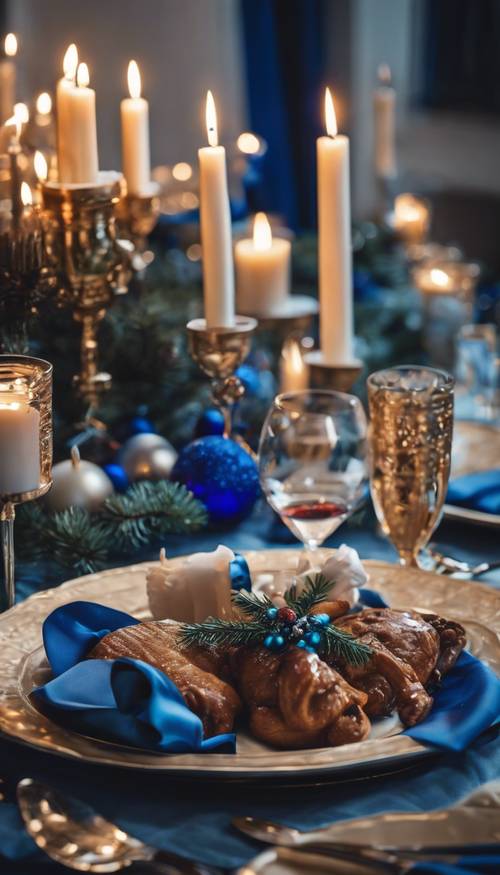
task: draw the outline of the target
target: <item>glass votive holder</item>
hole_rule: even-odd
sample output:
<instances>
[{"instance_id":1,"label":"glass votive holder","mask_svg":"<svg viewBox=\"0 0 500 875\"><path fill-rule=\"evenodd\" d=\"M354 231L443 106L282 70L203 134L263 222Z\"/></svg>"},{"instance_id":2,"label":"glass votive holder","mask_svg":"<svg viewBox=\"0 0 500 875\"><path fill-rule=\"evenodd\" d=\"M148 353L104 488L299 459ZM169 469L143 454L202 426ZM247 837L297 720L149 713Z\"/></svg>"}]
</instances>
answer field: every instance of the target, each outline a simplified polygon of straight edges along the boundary
<instances>
[{"instance_id":1,"label":"glass votive holder","mask_svg":"<svg viewBox=\"0 0 500 875\"><path fill-rule=\"evenodd\" d=\"M409 193L401 193L395 198L392 225L397 236L407 245L422 243L426 238L429 231L431 219L431 207L427 200Z\"/></svg>"},{"instance_id":2,"label":"glass votive holder","mask_svg":"<svg viewBox=\"0 0 500 875\"><path fill-rule=\"evenodd\" d=\"M13 527L15 515L15 505L38 498L47 492L51 485L52 453L52 365L44 360L20 355L0 355L0 525L4 568L3 583L0 595L0 611L12 606L15 600Z\"/></svg>"},{"instance_id":3,"label":"glass votive holder","mask_svg":"<svg viewBox=\"0 0 500 875\"><path fill-rule=\"evenodd\" d=\"M459 418L485 421L490 421L496 418L496 411L497 353L497 332L495 324L467 324L462 327L457 338L455 367L457 386L456 413Z\"/></svg>"},{"instance_id":4,"label":"glass votive holder","mask_svg":"<svg viewBox=\"0 0 500 875\"><path fill-rule=\"evenodd\" d=\"M435 263L423 264L415 267L412 274L415 285L422 295L422 314L423 318L422 337L422 344L430 359L430 364L450 370L454 370L456 339L461 328L472 321L475 291L480 271L479 265L472 262L444 261Z\"/></svg>"}]
</instances>

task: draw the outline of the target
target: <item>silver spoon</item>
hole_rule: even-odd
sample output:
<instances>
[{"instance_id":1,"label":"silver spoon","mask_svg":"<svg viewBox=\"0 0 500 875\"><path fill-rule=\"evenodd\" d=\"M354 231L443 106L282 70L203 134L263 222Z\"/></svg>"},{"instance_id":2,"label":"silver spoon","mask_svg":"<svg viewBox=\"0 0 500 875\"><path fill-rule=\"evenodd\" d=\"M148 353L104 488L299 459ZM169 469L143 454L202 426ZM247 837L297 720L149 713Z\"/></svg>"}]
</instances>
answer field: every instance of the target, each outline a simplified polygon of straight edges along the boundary
<instances>
[{"instance_id":1,"label":"silver spoon","mask_svg":"<svg viewBox=\"0 0 500 875\"><path fill-rule=\"evenodd\" d=\"M17 789L17 799L26 829L39 848L55 861L69 868L86 872L105 873L116 872L136 862L143 862L164 864L162 871L171 875L219 875L218 870L191 862L169 852L158 850L134 838L117 826L98 815L81 802L62 795L39 782L26 778L19 782Z\"/></svg>"},{"instance_id":2,"label":"silver spoon","mask_svg":"<svg viewBox=\"0 0 500 875\"><path fill-rule=\"evenodd\" d=\"M435 549L434 545L429 545L426 551L427 555L432 559L435 564L434 570L438 573L446 575L451 575L455 573L464 573L474 577L479 576L500 567L500 560L489 563L485 562L478 563L474 565L449 557L445 556Z\"/></svg>"}]
</instances>

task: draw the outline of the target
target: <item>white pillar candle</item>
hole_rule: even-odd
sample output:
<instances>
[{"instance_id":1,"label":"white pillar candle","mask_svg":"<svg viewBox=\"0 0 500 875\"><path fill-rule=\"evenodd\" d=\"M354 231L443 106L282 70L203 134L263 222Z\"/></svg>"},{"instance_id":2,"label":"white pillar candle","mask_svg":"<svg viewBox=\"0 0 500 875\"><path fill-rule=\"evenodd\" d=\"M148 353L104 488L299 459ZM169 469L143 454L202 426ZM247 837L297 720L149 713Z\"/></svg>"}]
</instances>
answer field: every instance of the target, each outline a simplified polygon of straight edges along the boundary
<instances>
[{"instance_id":1,"label":"white pillar candle","mask_svg":"<svg viewBox=\"0 0 500 875\"><path fill-rule=\"evenodd\" d=\"M349 141L347 137L338 135L333 102L329 88L325 95L325 113L328 136L320 137L317 141L318 236L319 240L320 343L323 362L333 365L345 364L353 360L352 268L349 165Z\"/></svg>"},{"instance_id":2,"label":"white pillar candle","mask_svg":"<svg viewBox=\"0 0 500 875\"><path fill-rule=\"evenodd\" d=\"M245 239L235 242L235 259L237 302L238 312L245 314L254 314L262 316L268 316L278 312L287 299L290 291L290 275L291 243L287 240L273 237L267 217L264 213L257 213L254 222L252 239Z\"/></svg>"},{"instance_id":3,"label":"white pillar candle","mask_svg":"<svg viewBox=\"0 0 500 875\"><path fill-rule=\"evenodd\" d=\"M206 112L207 130L209 146L199 149L200 191L200 216L203 270L204 298L205 316L208 327L234 327L234 276L232 247L230 205L228 193L225 149L218 144L216 111L211 91L207 93Z\"/></svg>"},{"instance_id":4,"label":"white pillar candle","mask_svg":"<svg viewBox=\"0 0 500 875\"><path fill-rule=\"evenodd\" d=\"M148 102L141 95L141 81L140 72L137 64L133 59L128 65L128 84L130 96L121 101L122 157L123 170L126 181L128 193L139 194L149 187L151 178L149 132L149 111Z\"/></svg>"},{"instance_id":5,"label":"white pillar candle","mask_svg":"<svg viewBox=\"0 0 500 875\"><path fill-rule=\"evenodd\" d=\"M98 178L98 158L95 101L95 91L88 87L89 81L87 64L79 64L77 71L77 88L70 81L68 85L62 79L58 87L58 107L62 105L63 111L58 121L59 133L58 149L59 153L59 182L67 184L90 185L96 183Z\"/></svg>"},{"instance_id":6,"label":"white pillar candle","mask_svg":"<svg viewBox=\"0 0 500 875\"><path fill-rule=\"evenodd\" d=\"M40 486L40 445L39 441L40 419L39 411L29 405L27 395L20 388L10 385L0 384L0 495L7 496L32 491Z\"/></svg>"},{"instance_id":7,"label":"white pillar candle","mask_svg":"<svg viewBox=\"0 0 500 875\"><path fill-rule=\"evenodd\" d=\"M5 39L4 46L5 58L0 60L0 124L4 124L7 119L12 115L15 101L16 77L16 67L13 59L17 53L17 41L16 36L12 33L8 33Z\"/></svg>"},{"instance_id":8,"label":"white pillar candle","mask_svg":"<svg viewBox=\"0 0 500 875\"><path fill-rule=\"evenodd\" d=\"M375 170L378 177L386 179L394 178L397 172L396 163L395 138L395 122L396 94L395 90L391 85L391 75L389 65L383 64L379 66L378 74L379 84L373 94L374 120L374 158Z\"/></svg>"},{"instance_id":9,"label":"white pillar candle","mask_svg":"<svg viewBox=\"0 0 500 875\"><path fill-rule=\"evenodd\" d=\"M303 357L300 341L294 337L289 337L283 345L280 362L280 390L282 393L289 392L294 392L308 389L309 383L309 371L308 366Z\"/></svg>"}]
</instances>

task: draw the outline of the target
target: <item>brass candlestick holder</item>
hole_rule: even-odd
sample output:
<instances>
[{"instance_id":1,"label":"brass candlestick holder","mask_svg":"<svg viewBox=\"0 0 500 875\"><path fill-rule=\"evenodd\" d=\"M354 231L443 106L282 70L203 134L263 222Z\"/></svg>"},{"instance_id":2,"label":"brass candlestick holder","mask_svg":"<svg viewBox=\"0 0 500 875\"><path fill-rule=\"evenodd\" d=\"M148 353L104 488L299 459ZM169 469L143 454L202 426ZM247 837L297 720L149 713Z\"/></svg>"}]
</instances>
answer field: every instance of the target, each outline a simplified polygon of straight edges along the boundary
<instances>
[{"instance_id":1,"label":"brass candlestick holder","mask_svg":"<svg viewBox=\"0 0 500 875\"><path fill-rule=\"evenodd\" d=\"M51 485L52 451L52 365L44 360L19 355L11 356L1 355L0 360L0 527L4 568L3 583L0 593L0 612L14 605L15 593L14 531L15 505L41 497L48 491Z\"/></svg>"},{"instance_id":2,"label":"brass candlestick holder","mask_svg":"<svg viewBox=\"0 0 500 875\"><path fill-rule=\"evenodd\" d=\"M151 181L147 189L139 193L127 193L125 185L116 211L119 235L132 243L134 248L131 260L133 269L140 274L154 260L154 255L147 247L147 238L155 226L160 212L160 196L161 188L158 182Z\"/></svg>"},{"instance_id":3,"label":"brass candlestick holder","mask_svg":"<svg viewBox=\"0 0 500 875\"><path fill-rule=\"evenodd\" d=\"M73 185L47 181L42 185L44 236L45 253L47 262L57 276L60 300L72 307L75 320L82 323L82 333L80 359L80 373L74 377L74 385L89 407L89 415L98 406L100 394L111 387L111 374L99 371L97 329L116 295L125 293L131 275L130 254L117 241L115 209L120 200L122 175L111 171L100 173L97 184Z\"/></svg>"},{"instance_id":4,"label":"brass candlestick holder","mask_svg":"<svg viewBox=\"0 0 500 875\"><path fill-rule=\"evenodd\" d=\"M316 389L321 389L334 390L342 392L349 392L363 370L363 364L361 360L353 360L344 364L330 364L324 361L321 351L312 351L304 355L304 360L308 366L309 370L311 388Z\"/></svg>"},{"instance_id":5,"label":"brass candlestick holder","mask_svg":"<svg viewBox=\"0 0 500 875\"><path fill-rule=\"evenodd\" d=\"M224 437L231 437L232 426L231 417L232 406L244 395L244 386L234 372L247 357L250 351L253 333L257 327L257 320L251 317L235 316L235 327L208 328L205 319L193 319L187 325L189 353L204 373L212 379L212 393L214 402L224 415Z\"/></svg>"}]
</instances>

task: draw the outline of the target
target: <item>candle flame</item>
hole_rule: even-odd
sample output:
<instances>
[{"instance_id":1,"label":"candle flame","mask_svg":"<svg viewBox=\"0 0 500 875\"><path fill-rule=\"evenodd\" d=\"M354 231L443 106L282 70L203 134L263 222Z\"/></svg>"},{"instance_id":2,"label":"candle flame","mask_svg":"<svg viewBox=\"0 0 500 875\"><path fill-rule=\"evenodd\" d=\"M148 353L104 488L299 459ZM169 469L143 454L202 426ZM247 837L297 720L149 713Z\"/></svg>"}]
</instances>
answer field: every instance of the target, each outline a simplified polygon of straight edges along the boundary
<instances>
[{"instance_id":1,"label":"candle flame","mask_svg":"<svg viewBox=\"0 0 500 875\"><path fill-rule=\"evenodd\" d=\"M266 214L262 212L258 212L255 216L253 228L253 243L256 251L266 251L271 249L272 245L272 234L270 225L268 220Z\"/></svg>"},{"instance_id":2,"label":"candle flame","mask_svg":"<svg viewBox=\"0 0 500 875\"><path fill-rule=\"evenodd\" d=\"M16 37L14 33L8 33L5 38L4 45L5 54L9 57L13 57L17 54L18 46L18 42Z\"/></svg>"},{"instance_id":3,"label":"candle flame","mask_svg":"<svg viewBox=\"0 0 500 875\"><path fill-rule=\"evenodd\" d=\"M141 75L137 64L135 60L130 60L128 67L128 73L127 73L129 93L131 98L136 99L141 97Z\"/></svg>"},{"instance_id":4,"label":"candle flame","mask_svg":"<svg viewBox=\"0 0 500 875\"><path fill-rule=\"evenodd\" d=\"M64 56L63 63L64 78L74 82L78 66L78 52L76 44L72 43L68 47Z\"/></svg>"},{"instance_id":5,"label":"candle flame","mask_svg":"<svg viewBox=\"0 0 500 875\"><path fill-rule=\"evenodd\" d=\"M33 202L32 194L30 186L27 182L23 181L21 185L21 199L23 206L31 206Z\"/></svg>"},{"instance_id":6,"label":"candle flame","mask_svg":"<svg viewBox=\"0 0 500 875\"><path fill-rule=\"evenodd\" d=\"M48 92L43 92L39 94L36 103L36 109L38 113L42 115L47 115L51 113L52 107L52 98Z\"/></svg>"},{"instance_id":7,"label":"candle flame","mask_svg":"<svg viewBox=\"0 0 500 875\"><path fill-rule=\"evenodd\" d=\"M447 273L443 270L438 268L433 268L430 272L430 277L433 283L440 287L446 287L449 281L449 277Z\"/></svg>"},{"instance_id":8,"label":"candle flame","mask_svg":"<svg viewBox=\"0 0 500 875\"><path fill-rule=\"evenodd\" d=\"M25 103L16 103L14 106L14 114L15 118L19 120L20 124L26 124L29 120L29 109Z\"/></svg>"},{"instance_id":9,"label":"candle flame","mask_svg":"<svg viewBox=\"0 0 500 875\"><path fill-rule=\"evenodd\" d=\"M255 154L259 152L260 148L260 142L258 137L254 134L250 132L242 132L237 139L237 145L240 151L246 154Z\"/></svg>"},{"instance_id":10,"label":"candle flame","mask_svg":"<svg viewBox=\"0 0 500 875\"><path fill-rule=\"evenodd\" d=\"M76 79L78 88L84 88L88 87L90 80L88 67L86 63L81 63L78 66Z\"/></svg>"},{"instance_id":11,"label":"candle flame","mask_svg":"<svg viewBox=\"0 0 500 875\"><path fill-rule=\"evenodd\" d=\"M34 157L34 167L37 178L40 182L45 182L47 178L48 174L48 167L47 162L44 155L41 151L37 150Z\"/></svg>"},{"instance_id":12,"label":"candle flame","mask_svg":"<svg viewBox=\"0 0 500 875\"><path fill-rule=\"evenodd\" d=\"M325 119L327 134L332 138L336 137L338 130L334 105L333 98L330 90L327 86L325 90Z\"/></svg>"},{"instance_id":13,"label":"candle flame","mask_svg":"<svg viewBox=\"0 0 500 875\"><path fill-rule=\"evenodd\" d=\"M218 146L217 118L215 104L212 92L210 90L207 92L206 103L206 122L208 142L210 146Z\"/></svg>"},{"instance_id":14,"label":"candle flame","mask_svg":"<svg viewBox=\"0 0 500 875\"><path fill-rule=\"evenodd\" d=\"M378 66L377 74L378 80L381 85L388 86L391 84L391 71L389 66L387 63L383 63Z\"/></svg>"}]
</instances>

